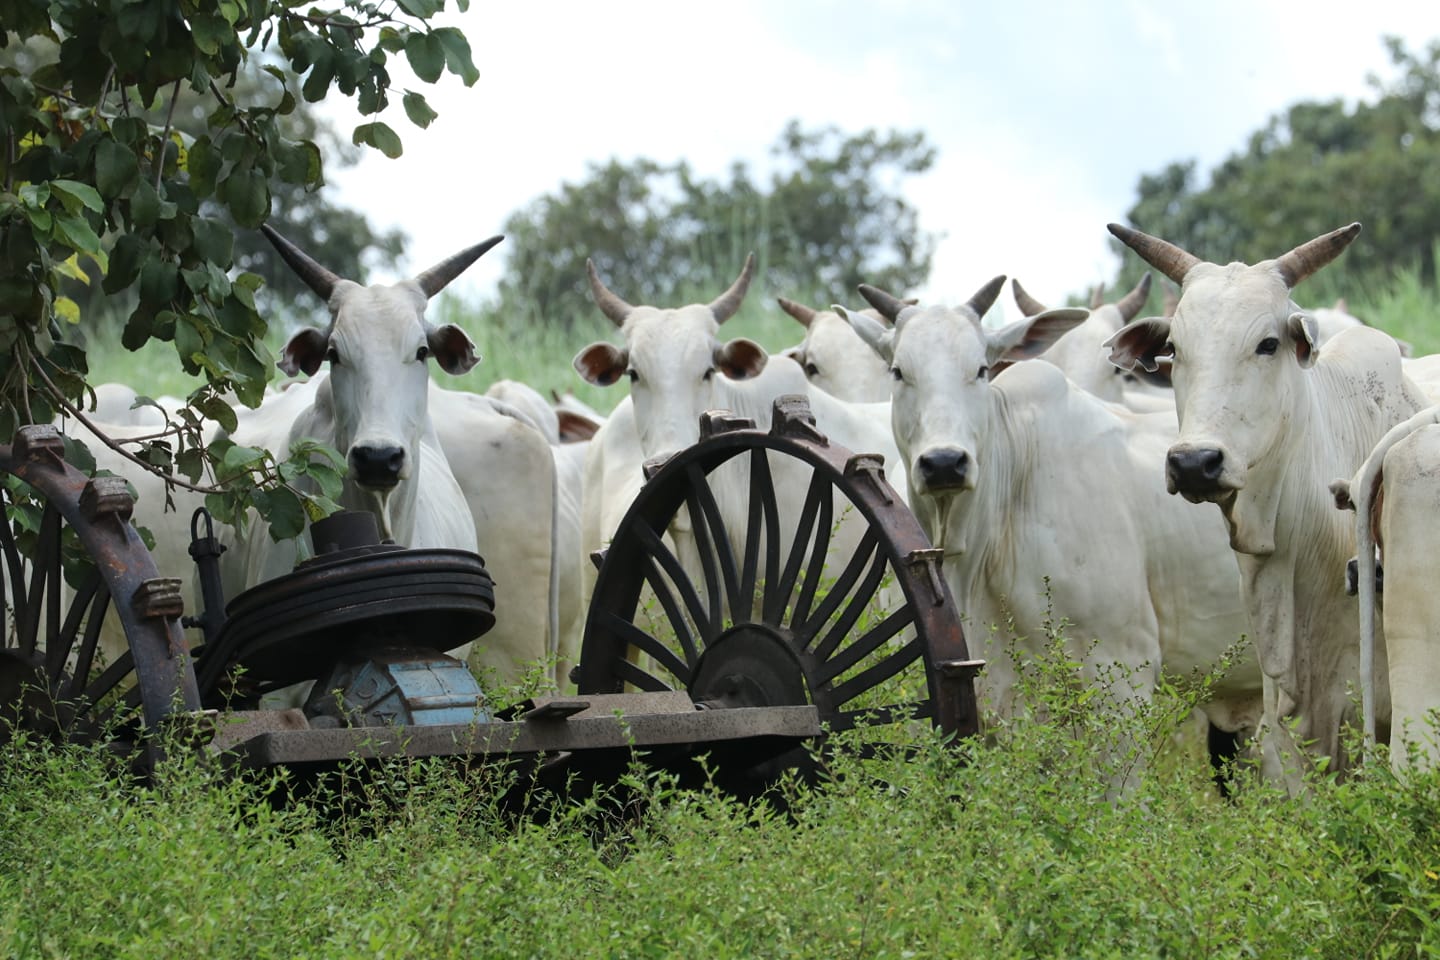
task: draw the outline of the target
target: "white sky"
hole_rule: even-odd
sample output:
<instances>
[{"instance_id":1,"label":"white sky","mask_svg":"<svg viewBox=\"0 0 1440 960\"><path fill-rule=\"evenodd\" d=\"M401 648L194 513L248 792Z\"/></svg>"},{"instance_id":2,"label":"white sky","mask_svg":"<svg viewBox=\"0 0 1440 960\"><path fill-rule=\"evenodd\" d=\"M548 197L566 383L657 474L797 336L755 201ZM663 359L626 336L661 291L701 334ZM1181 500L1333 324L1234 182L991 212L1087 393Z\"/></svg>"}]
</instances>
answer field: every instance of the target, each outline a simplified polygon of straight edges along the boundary
<instances>
[{"instance_id":1,"label":"white sky","mask_svg":"<svg viewBox=\"0 0 1440 960\"><path fill-rule=\"evenodd\" d=\"M904 193L919 209L922 228L941 235L925 300L961 301L997 272L1017 276L1041 300L1057 302L1114 271L1104 224L1125 219L1140 175L1193 156L1205 170L1239 147L1268 117L1298 99L1364 98L1368 73L1392 77L1380 36L1399 33L1417 51L1440 32L1440 3L1398 0L1284 2L1209 0L1202 3L931 0L733 0L712 4L635 0L493 3L475 0L468 12L448 19L466 31L482 78L470 89L448 74L433 88L402 78L403 67L392 60L397 92L386 118L406 142L404 157L392 161L371 150L355 170L331 173L340 201L365 211L377 226L401 226L411 238L406 272L414 272L498 231L509 214L609 158L685 159L701 175L720 176L737 158L763 170L769 147L792 117L808 128L832 124L851 134L869 127L922 130L939 153L931 172L908 180ZM506 266L503 243L452 288L464 295L490 290ZM412 127L403 115L398 88L409 84L424 91L441 116L427 131ZM1334 225L1367 218L1365 210L1335 210ZM346 131L355 114L336 114ZM624 277L609 280L623 296Z\"/></svg>"}]
</instances>

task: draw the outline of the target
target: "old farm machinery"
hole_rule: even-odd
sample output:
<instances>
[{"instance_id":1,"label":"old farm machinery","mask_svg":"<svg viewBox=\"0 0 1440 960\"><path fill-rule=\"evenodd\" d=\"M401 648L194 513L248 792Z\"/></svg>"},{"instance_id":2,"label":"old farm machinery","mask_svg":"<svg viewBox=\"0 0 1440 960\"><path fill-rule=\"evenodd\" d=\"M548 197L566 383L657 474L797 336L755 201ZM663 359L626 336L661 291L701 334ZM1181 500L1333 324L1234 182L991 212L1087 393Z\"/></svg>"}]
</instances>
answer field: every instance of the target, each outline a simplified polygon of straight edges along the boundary
<instances>
[{"instance_id":1,"label":"old farm machinery","mask_svg":"<svg viewBox=\"0 0 1440 960\"><path fill-rule=\"evenodd\" d=\"M927 721L960 737L976 731L975 672L934 550L873 457L843 451L818 432L803 398L784 398L768 431L719 411L703 416L700 442L647 471L647 480L600 563L572 695L542 695L503 712L493 712L467 668L445 652L482 636L506 608L479 555L456 550L413 550L378 541L370 515L340 515L313 526L316 555L286 576L258 585L224 604L214 570L218 547L201 516L192 542L205 610L184 624L203 628L203 641L186 641L176 571L159 571L131 521L133 501L120 478L88 478L65 460L63 440L52 426L26 426L0 454L7 522L0 527L7 634L0 655L0 707L5 729L126 748L127 735L180 722L240 766L323 767L351 757L462 756L502 762L536 757L570 777L612 777L636 756L669 767L706 753L711 765L739 776L789 763L803 742L858 725ZM303 682L314 683L303 709L255 710L265 691ZM722 478L745 485L743 517L728 524L718 496ZM127 648L106 662L99 637L107 611L123 625ZM836 562L834 534L843 515L863 524L863 536ZM798 518L781 514L782 495L794 495L796 468L807 478ZM690 531L684 557L666 531Z\"/></svg>"}]
</instances>

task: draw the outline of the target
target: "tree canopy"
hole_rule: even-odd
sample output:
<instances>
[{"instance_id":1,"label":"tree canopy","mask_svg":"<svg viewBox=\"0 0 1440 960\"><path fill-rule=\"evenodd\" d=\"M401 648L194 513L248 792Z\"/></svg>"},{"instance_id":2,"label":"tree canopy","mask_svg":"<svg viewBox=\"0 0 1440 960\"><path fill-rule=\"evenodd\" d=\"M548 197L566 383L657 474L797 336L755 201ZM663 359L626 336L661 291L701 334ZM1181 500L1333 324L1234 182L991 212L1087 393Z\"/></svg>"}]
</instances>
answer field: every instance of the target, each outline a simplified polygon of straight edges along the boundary
<instances>
[{"instance_id":1,"label":"tree canopy","mask_svg":"<svg viewBox=\"0 0 1440 960\"><path fill-rule=\"evenodd\" d=\"M749 251L757 253L767 287L800 301L827 303L862 281L904 291L927 280L935 239L919 229L916 210L898 193L903 177L928 171L936 154L920 133L866 131L848 136L834 127L806 131L792 120L771 149L773 168L762 180L738 160L723 179L698 178L686 163L664 164L648 159L592 165L586 178L532 203L505 222L509 265L498 289L499 315L508 321L566 326L593 309L584 261L591 257L603 276L630 301L667 305L711 298L730 285Z\"/></svg>"},{"instance_id":2,"label":"tree canopy","mask_svg":"<svg viewBox=\"0 0 1440 960\"><path fill-rule=\"evenodd\" d=\"M18 424L49 421L59 409L75 409L85 397L85 357L74 336L83 311L64 284L88 279L87 265L97 269L106 296L134 296L123 339L131 348L152 339L172 342L185 371L206 377L171 435L148 443L139 459L197 482L212 464L214 481L260 479L281 484L267 502L287 518L277 537L300 523L298 492L285 483L310 470L308 451L279 465L267 453L199 442L202 414L232 428L236 418L224 396L255 406L274 367L255 300L261 277L233 269L242 255L234 227L254 229L269 218L275 190L311 191L323 182L321 146L288 121L301 102L317 102L334 89L356 101L363 118L350 139L396 157L403 149L399 135L380 115L395 97L387 64L402 53L419 80L433 83L448 71L472 85L478 77L467 40L457 28L432 24L444 0L400 0L384 6L355 0L301 8L279 0L219 0L215 3L114 0L0 0L0 49L21 45L34 55L0 61L0 438L9 439ZM405 89L398 98L410 122L424 128L436 117L421 92ZM242 481L214 494L213 506L225 519L250 498ZM303 78L296 97L290 78Z\"/></svg>"},{"instance_id":3,"label":"tree canopy","mask_svg":"<svg viewBox=\"0 0 1440 960\"><path fill-rule=\"evenodd\" d=\"M1363 238L1326 272L1333 284L1379 279L1400 266L1417 266L1428 283L1436 280L1432 248L1440 234L1440 41L1433 42L1421 53L1410 52L1397 37L1384 40L1396 72L1388 82L1370 77L1375 100L1348 105L1341 100L1299 102L1273 118L1203 180L1193 159L1172 163L1159 172L1142 176L1128 218L1138 229L1174 242L1199 257L1218 262L1252 262L1278 256L1303 241L1359 219L1364 225ZM1132 283L1142 266L1129 257L1118 284Z\"/></svg>"}]
</instances>

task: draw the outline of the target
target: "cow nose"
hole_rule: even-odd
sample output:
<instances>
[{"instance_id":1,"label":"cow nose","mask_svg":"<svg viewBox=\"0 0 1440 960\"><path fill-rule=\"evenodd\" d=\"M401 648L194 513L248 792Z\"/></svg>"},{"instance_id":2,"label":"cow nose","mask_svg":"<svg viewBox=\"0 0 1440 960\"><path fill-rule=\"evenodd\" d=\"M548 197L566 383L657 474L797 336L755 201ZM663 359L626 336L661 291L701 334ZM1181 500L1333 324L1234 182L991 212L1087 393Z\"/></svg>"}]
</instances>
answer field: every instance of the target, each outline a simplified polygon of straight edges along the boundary
<instances>
[{"instance_id":1,"label":"cow nose","mask_svg":"<svg viewBox=\"0 0 1440 960\"><path fill-rule=\"evenodd\" d=\"M968 469L968 453L955 448L940 448L927 451L918 458L917 466L922 482L927 489L938 490L964 488Z\"/></svg>"},{"instance_id":2,"label":"cow nose","mask_svg":"<svg viewBox=\"0 0 1440 960\"><path fill-rule=\"evenodd\" d=\"M1169 451L1166 462L1167 484L1170 492L1185 495L1202 495L1215 493L1221 489L1220 480L1224 466L1224 453L1217 448L1182 448Z\"/></svg>"},{"instance_id":3,"label":"cow nose","mask_svg":"<svg viewBox=\"0 0 1440 960\"><path fill-rule=\"evenodd\" d=\"M358 446L351 449L349 459L357 484L370 488L390 488L398 484L405 459L404 449L398 446Z\"/></svg>"}]
</instances>

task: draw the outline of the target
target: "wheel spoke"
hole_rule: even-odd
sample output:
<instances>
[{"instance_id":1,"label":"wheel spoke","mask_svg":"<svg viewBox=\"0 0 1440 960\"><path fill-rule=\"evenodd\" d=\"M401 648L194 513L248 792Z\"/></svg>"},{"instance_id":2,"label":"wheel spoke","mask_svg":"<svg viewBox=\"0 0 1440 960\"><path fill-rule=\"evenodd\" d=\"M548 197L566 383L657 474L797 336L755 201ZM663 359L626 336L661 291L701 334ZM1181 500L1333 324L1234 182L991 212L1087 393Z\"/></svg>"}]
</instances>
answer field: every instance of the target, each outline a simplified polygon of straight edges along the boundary
<instances>
[{"instance_id":1,"label":"wheel spoke","mask_svg":"<svg viewBox=\"0 0 1440 960\"><path fill-rule=\"evenodd\" d=\"M680 593L682 600L702 638L708 644L718 633L718 621L711 618L692 583L675 554L664 543L660 537L649 525L637 520L635 531L639 542L670 579Z\"/></svg>"},{"instance_id":2,"label":"wheel spoke","mask_svg":"<svg viewBox=\"0 0 1440 960\"><path fill-rule=\"evenodd\" d=\"M848 702L861 693L875 687L894 676L921 656L921 645L917 637L880 661L831 689L828 699L834 707Z\"/></svg>"},{"instance_id":3,"label":"wheel spoke","mask_svg":"<svg viewBox=\"0 0 1440 960\"><path fill-rule=\"evenodd\" d=\"M664 692L675 688L667 686L663 681L644 670L636 664L628 660L622 659L613 664L613 673L623 683L634 687L645 692Z\"/></svg>"},{"instance_id":4,"label":"wheel spoke","mask_svg":"<svg viewBox=\"0 0 1440 960\"><path fill-rule=\"evenodd\" d=\"M883 576L886 560L874 531L867 530L849 561L812 617L801 618L797 611L794 628L804 647L829 620L855 587L857 581L868 564L869 572L855 598L859 608L854 610L854 617L858 617L873 596Z\"/></svg>"},{"instance_id":5,"label":"wheel spoke","mask_svg":"<svg viewBox=\"0 0 1440 960\"><path fill-rule=\"evenodd\" d=\"M817 655L822 661L817 673L817 679L821 684L828 683L854 667L913 622L913 613L907 605L894 611L880 623L853 641L835 656L830 658L830 653L843 635L838 629L831 632L835 639L833 644L829 635L817 648Z\"/></svg>"},{"instance_id":6,"label":"wheel spoke","mask_svg":"<svg viewBox=\"0 0 1440 960\"><path fill-rule=\"evenodd\" d=\"M93 663L98 641L111 600L111 596L107 587L101 582L96 592L73 669L73 674L67 686L67 696L84 686Z\"/></svg>"},{"instance_id":7,"label":"wheel spoke","mask_svg":"<svg viewBox=\"0 0 1440 960\"><path fill-rule=\"evenodd\" d=\"M691 632L690 623L686 618L677 601L671 588L669 579L664 576L651 558L647 557L643 561L645 565L645 577L665 613L668 622L674 630L677 641L681 647L688 662L693 664L698 658L698 652Z\"/></svg>"},{"instance_id":8,"label":"wheel spoke","mask_svg":"<svg viewBox=\"0 0 1440 960\"><path fill-rule=\"evenodd\" d=\"M676 678L677 686L685 686L690 680L690 665L680 658L675 651L631 622L623 619L612 613L606 613L601 625L606 630L633 649L651 658L655 663ZM628 650L624 659L631 660Z\"/></svg>"},{"instance_id":9,"label":"wheel spoke","mask_svg":"<svg viewBox=\"0 0 1440 960\"><path fill-rule=\"evenodd\" d=\"M932 719L934 715L934 706L932 701L926 700L907 703L870 707L852 710L837 711L830 720L831 730L837 732L854 728L859 720L863 720L868 724L890 724L915 719Z\"/></svg>"},{"instance_id":10,"label":"wheel spoke","mask_svg":"<svg viewBox=\"0 0 1440 960\"><path fill-rule=\"evenodd\" d=\"M3 552L10 596L12 604L13 623L18 624L28 621L27 612L25 582L25 562L16 545L11 520L11 511L15 506L12 492L5 490L0 492L6 506L4 523L0 523L0 548Z\"/></svg>"},{"instance_id":11,"label":"wheel spoke","mask_svg":"<svg viewBox=\"0 0 1440 960\"><path fill-rule=\"evenodd\" d=\"M766 548L765 567L767 578L774 576L779 568L779 531L778 506L768 456L765 450L752 450L750 456L750 484L745 551L741 578L740 593L753 607L756 591L759 562L760 539L763 531Z\"/></svg>"},{"instance_id":12,"label":"wheel spoke","mask_svg":"<svg viewBox=\"0 0 1440 960\"><path fill-rule=\"evenodd\" d=\"M777 575L773 568L767 571L764 617L767 622L778 623L782 621L802 565L806 550L814 536L817 515L822 504L829 501L830 484L817 472L812 478L802 508L784 570Z\"/></svg>"},{"instance_id":13,"label":"wheel spoke","mask_svg":"<svg viewBox=\"0 0 1440 960\"><path fill-rule=\"evenodd\" d=\"M49 635L46 640L46 673L52 678L59 677L74 646L76 635L80 628L80 622L100 585L101 579L98 571L91 571L85 582L77 591L73 599L63 627L58 631Z\"/></svg>"},{"instance_id":14,"label":"wheel spoke","mask_svg":"<svg viewBox=\"0 0 1440 960\"><path fill-rule=\"evenodd\" d=\"M20 635L20 650L27 655L31 655L36 651L41 621L41 604L45 597L52 569L52 556L58 561L60 530L60 513L47 503L44 511L38 534L35 556L30 559L33 573L25 606L27 617L16 622ZM58 575L49 588L58 598Z\"/></svg>"},{"instance_id":15,"label":"wheel spoke","mask_svg":"<svg viewBox=\"0 0 1440 960\"><path fill-rule=\"evenodd\" d=\"M711 597L713 620L723 621L722 608L718 606L722 584L729 601L732 620L736 622L750 619L750 603L740 596L740 576L726 526L707 478L696 463L686 468L690 483L687 493L687 503L705 570L708 591ZM714 562L718 563L720 580L716 580L713 564L705 562L713 551Z\"/></svg>"}]
</instances>

